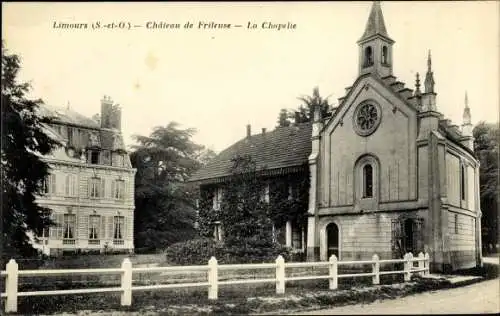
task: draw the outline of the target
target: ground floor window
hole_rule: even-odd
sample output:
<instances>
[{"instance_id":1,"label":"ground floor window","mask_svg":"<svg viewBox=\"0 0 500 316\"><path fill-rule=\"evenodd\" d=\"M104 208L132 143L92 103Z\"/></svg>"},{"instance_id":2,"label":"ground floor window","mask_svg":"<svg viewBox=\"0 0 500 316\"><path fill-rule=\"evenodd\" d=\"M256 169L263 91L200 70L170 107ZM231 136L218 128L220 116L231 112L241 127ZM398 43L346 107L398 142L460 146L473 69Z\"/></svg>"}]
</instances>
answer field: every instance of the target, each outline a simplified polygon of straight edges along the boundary
<instances>
[{"instance_id":1,"label":"ground floor window","mask_svg":"<svg viewBox=\"0 0 500 316\"><path fill-rule=\"evenodd\" d=\"M393 219L391 224L392 228L392 233L391 244L394 258L400 258L407 253L411 253L415 256L424 251L423 234L423 225L424 223L422 218L401 218L397 219Z\"/></svg>"}]
</instances>

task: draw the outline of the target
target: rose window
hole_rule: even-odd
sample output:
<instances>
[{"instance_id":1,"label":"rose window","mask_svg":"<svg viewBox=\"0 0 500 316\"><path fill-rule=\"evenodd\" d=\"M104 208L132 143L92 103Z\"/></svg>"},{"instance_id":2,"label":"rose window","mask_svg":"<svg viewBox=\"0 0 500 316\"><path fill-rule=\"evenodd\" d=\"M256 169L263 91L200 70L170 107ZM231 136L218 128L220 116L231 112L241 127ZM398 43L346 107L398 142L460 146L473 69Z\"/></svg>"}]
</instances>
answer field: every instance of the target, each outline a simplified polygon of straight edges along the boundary
<instances>
[{"instance_id":1,"label":"rose window","mask_svg":"<svg viewBox=\"0 0 500 316\"><path fill-rule=\"evenodd\" d=\"M367 136L374 132L380 122L381 114L378 106L374 104L370 103L360 104L357 109L354 116L355 124L355 128L358 134L362 136Z\"/></svg>"}]
</instances>

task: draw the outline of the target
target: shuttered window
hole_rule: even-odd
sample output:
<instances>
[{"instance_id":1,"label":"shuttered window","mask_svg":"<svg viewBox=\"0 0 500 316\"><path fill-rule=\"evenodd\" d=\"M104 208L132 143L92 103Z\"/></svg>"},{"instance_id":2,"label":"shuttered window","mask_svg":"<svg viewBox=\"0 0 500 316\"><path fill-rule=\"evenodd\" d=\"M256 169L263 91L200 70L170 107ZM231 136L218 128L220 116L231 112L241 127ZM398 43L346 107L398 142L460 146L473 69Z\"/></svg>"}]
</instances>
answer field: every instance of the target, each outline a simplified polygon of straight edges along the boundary
<instances>
[{"instance_id":1,"label":"shuttered window","mask_svg":"<svg viewBox=\"0 0 500 316\"><path fill-rule=\"evenodd\" d=\"M94 198L103 198L105 195L105 179L96 177L94 177L89 179L89 197Z\"/></svg>"},{"instance_id":2,"label":"shuttered window","mask_svg":"<svg viewBox=\"0 0 500 316\"><path fill-rule=\"evenodd\" d=\"M89 239L97 240L100 239L100 234L101 220L101 216L97 215L92 215L90 216L89 217Z\"/></svg>"}]
</instances>

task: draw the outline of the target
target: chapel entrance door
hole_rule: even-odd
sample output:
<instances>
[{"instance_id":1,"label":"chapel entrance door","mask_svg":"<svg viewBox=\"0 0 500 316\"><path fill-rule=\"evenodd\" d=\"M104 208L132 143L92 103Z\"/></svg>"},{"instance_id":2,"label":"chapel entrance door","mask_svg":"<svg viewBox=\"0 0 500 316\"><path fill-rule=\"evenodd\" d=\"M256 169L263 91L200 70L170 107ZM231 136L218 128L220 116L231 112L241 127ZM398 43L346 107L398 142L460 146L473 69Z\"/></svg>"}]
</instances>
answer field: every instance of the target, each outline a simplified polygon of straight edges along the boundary
<instances>
[{"instance_id":1,"label":"chapel entrance door","mask_svg":"<svg viewBox=\"0 0 500 316\"><path fill-rule=\"evenodd\" d=\"M328 260L333 253L336 257L339 258L339 231L338 226L334 223L329 223L326 228L327 238L327 258Z\"/></svg>"}]
</instances>

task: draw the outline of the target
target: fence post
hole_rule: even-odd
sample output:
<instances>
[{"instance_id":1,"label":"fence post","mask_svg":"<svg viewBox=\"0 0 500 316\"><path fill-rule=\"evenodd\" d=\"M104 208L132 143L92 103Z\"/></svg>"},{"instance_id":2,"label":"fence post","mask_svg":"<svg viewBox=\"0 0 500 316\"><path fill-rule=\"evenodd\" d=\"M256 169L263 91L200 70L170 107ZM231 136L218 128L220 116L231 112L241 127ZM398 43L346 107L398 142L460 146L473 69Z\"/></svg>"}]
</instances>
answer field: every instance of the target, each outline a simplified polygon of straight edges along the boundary
<instances>
[{"instance_id":1,"label":"fence post","mask_svg":"<svg viewBox=\"0 0 500 316\"><path fill-rule=\"evenodd\" d=\"M425 257L423 253L421 251L418 255L419 260L418 263L418 270L425 269ZM424 276L425 272L425 270L423 270L419 272L419 276Z\"/></svg>"},{"instance_id":2,"label":"fence post","mask_svg":"<svg viewBox=\"0 0 500 316\"><path fill-rule=\"evenodd\" d=\"M404 281L407 282L411 280L411 264L412 264L411 260L412 258L412 254L410 253L406 253L404 256L404 261L405 259L404 266Z\"/></svg>"},{"instance_id":3,"label":"fence post","mask_svg":"<svg viewBox=\"0 0 500 316\"><path fill-rule=\"evenodd\" d=\"M380 267L379 256L376 254L375 253L372 257L372 262L373 260L372 267L372 274L373 272L372 281L373 285L377 285L380 284Z\"/></svg>"},{"instance_id":4,"label":"fence post","mask_svg":"<svg viewBox=\"0 0 500 316\"><path fill-rule=\"evenodd\" d=\"M6 266L6 271L7 275L6 278L6 294L7 296L5 308L5 312L17 312L17 304L18 282L18 265L14 259L10 259Z\"/></svg>"},{"instance_id":5,"label":"fence post","mask_svg":"<svg viewBox=\"0 0 500 316\"><path fill-rule=\"evenodd\" d=\"M132 264L129 258L125 258L122 263L121 267L123 271L122 270L121 283L121 306L130 306L132 302Z\"/></svg>"},{"instance_id":6,"label":"fence post","mask_svg":"<svg viewBox=\"0 0 500 316\"><path fill-rule=\"evenodd\" d=\"M429 275L430 271L430 258L429 253L426 252L424 256L425 258L425 266L426 270L424 271L424 275Z\"/></svg>"},{"instance_id":7,"label":"fence post","mask_svg":"<svg viewBox=\"0 0 500 316\"><path fill-rule=\"evenodd\" d=\"M285 263L284 258L280 255L279 255L276 260L276 294L284 294L285 292Z\"/></svg>"},{"instance_id":8,"label":"fence post","mask_svg":"<svg viewBox=\"0 0 500 316\"><path fill-rule=\"evenodd\" d=\"M208 299L213 300L217 300L218 296L218 267L216 258L212 256L210 260L208 262L208 281L209 285L208 290Z\"/></svg>"},{"instance_id":9,"label":"fence post","mask_svg":"<svg viewBox=\"0 0 500 316\"><path fill-rule=\"evenodd\" d=\"M338 288L338 263L337 265L338 260L336 256L332 254L329 259L329 277L330 275L329 284L329 289L333 290Z\"/></svg>"}]
</instances>

